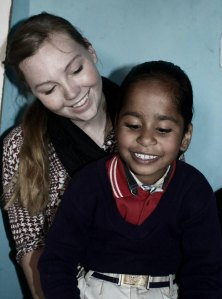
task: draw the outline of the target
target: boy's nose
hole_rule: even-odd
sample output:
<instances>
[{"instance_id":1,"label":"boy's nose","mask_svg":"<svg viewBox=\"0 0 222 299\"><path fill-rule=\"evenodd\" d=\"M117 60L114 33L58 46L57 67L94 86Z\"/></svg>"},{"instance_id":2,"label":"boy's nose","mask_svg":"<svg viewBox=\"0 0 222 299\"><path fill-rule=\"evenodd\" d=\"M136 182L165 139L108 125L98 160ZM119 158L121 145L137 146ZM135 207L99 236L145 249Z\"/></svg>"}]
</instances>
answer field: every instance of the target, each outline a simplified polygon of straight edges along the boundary
<instances>
[{"instance_id":1,"label":"boy's nose","mask_svg":"<svg viewBox=\"0 0 222 299\"><path fill-rule=\"evenodd\" d=\"M156 144L156 139L153 133L154 132L147 131L149 130L145 130L138 136L137 141L138 143L144 146L147 146Z\"/></svg>"}]
</instances>

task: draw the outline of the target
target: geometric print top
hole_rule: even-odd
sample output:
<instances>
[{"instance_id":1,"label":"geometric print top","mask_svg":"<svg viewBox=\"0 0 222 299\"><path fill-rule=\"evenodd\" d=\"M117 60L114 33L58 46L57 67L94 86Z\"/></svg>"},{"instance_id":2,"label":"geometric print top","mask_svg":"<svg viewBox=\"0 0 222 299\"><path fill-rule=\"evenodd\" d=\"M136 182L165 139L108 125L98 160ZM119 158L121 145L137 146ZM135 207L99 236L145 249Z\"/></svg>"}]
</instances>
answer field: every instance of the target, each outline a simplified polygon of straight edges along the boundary
<instances>
[{"instance_id":1,"label":"geometric print top","mask_svg":"<svg viewBox=\"0 0 222 299\"><path fill-rule=\"evenodd\" d=\"M16 250L16 258L17 262L20 262L23 256L29 252L44 247L45 243L45 239L64 192L70 178L64 167L58 157L52 144L50 142L49 147L49 179L50 183L48 204L47 205L43 212L38 215L31 216L27 210L28 209L22 207L16 202L11 206L7 210L12 235L15 242ZM8 183L9 183L16 172L18 168L19 158L19 154L23 140L21 127L17 126L8 134L4 140L3 149L3 186L5 199L8 200L10 196L10 190L5 189ZM112 130L104 142L103 149L108 152L113 152L115 144L114 139L114 133Z\"/></svg>"}]
</instances>

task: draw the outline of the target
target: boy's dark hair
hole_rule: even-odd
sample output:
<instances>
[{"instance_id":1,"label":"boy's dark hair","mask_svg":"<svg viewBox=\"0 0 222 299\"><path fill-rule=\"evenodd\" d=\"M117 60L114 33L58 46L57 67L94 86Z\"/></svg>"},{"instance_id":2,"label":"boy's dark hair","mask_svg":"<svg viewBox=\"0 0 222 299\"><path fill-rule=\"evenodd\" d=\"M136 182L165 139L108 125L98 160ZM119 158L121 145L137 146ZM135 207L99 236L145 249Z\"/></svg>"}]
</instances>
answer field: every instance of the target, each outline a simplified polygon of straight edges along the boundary
<instances>
[{"instance_id":1,"label":"boy's dark hair","mask_svg":"<svg viewBox=\"0 0 222 299\"><path fill-rule=\"evenodd\" d=\"M190 123L191 123L193 115L193 94L191 82L185 72L181 68L174 64L170 62L164 61L151 61L149 62L145 62L134 67L130 71L123 81L121 85L121 97L118 111L118 115L123 106L130 90L137 82L145 80L157 81L164 85L166 89L169 93L177 108L184 120L184 132L186 132Z\"/></svg>"}]
</instances>

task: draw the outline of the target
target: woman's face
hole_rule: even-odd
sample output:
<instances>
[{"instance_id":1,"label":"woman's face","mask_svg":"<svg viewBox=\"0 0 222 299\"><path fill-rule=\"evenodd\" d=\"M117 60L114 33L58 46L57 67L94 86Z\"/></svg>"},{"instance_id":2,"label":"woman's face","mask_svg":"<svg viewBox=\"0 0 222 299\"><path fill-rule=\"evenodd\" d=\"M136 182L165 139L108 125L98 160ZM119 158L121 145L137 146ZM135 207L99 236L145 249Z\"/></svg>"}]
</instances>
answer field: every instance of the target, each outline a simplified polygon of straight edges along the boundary
<instances>
[{"instance_id":1,"label":"woman's face","mask_svg":"<svg viewBox=\"0 0 222 299\"><path fill-rule=\"evenodd\" d=\"M45 41L38 51L32 56L22 61L19 66L25 77L26 81L34 95L42 102L44 106L54 113L71 119L74 123L91 120L95 117L102 102L102 81L96 66L97 59L95 51L92 46L87 49L68 36L62 33L54 33L49 41Z\"/></svg>"}]
</instances>

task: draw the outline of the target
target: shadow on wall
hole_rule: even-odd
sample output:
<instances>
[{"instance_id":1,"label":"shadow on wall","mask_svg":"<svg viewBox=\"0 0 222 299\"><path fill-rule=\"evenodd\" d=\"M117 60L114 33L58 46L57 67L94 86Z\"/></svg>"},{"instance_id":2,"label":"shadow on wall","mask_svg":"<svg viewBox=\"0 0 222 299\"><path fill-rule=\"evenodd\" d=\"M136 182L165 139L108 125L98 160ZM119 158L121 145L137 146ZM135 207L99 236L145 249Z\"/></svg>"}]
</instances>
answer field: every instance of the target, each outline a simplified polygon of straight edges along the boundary
<instances>
[{"instance_id":1,"label":"shadow on wall","mask_svg":"<svg viewBox=\"0 0 222 299\"><path fill-rule=\"evenodd\" d=\"M222 188L221 188L215 192L216 199L217 203L218 212L221 228L221 233L222 231Z\"/></svg>"},{"instance_id":2,"label":"shadow on wall","mask_svg":"<svg viewBox=\"0 0 222 299\"><path fill-rule=\"evenodd\" d=\"M115 82L120 85L125 77L134 65L127 65L129 66L125 66L121 68L118 68L111 72L109 76L108 76L110 80L114 81Z\"/></svg>"}]
</instances>

